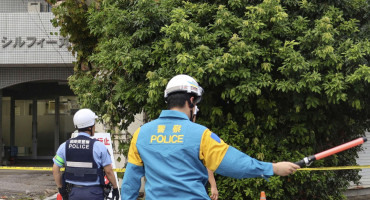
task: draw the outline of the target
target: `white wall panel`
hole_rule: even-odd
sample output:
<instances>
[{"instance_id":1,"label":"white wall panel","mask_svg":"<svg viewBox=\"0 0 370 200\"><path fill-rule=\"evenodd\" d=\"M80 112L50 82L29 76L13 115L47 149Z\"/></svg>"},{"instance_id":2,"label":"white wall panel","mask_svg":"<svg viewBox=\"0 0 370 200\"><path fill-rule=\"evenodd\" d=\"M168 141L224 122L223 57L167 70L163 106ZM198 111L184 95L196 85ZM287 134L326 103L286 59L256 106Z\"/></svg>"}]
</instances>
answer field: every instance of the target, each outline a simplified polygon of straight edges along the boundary
<instances>
[{"instance_id":1,"label":"white wall panel","mask_svg":"<svg viewBox=\"0 0 370 200\"><path fill-rule=\"evenodd\" d=\"M368 141L361 145L363 146L364 151L360 152L358 155L359 155L359 159L358 157L357 162L360 165L370 165L370 132L366 132L366 136L368 140ZM370 169L362 169L359 173L362 177L360 181L362 187L370 187Z\"/></svg>"}]
</instances>

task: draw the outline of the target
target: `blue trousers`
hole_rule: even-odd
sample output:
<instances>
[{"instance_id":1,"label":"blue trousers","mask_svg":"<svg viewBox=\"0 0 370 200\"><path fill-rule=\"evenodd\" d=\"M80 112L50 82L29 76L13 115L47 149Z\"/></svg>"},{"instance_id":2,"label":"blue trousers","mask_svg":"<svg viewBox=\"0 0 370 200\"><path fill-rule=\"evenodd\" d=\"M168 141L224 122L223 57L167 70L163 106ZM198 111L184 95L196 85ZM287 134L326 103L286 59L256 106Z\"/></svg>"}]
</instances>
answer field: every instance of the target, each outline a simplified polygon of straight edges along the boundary
<instances>
[{"instance_id":1,"label":"blue trousers","mask_svg":"<svg viewBox=\"0 0 370 200\"><path fill-rule=\"evenodd\" d=\"M92 186L82 187L74 186L71 191L69 195L69 199L72 200L104 200L103 188L100 186Z\"/></svg>"}]
</instances>

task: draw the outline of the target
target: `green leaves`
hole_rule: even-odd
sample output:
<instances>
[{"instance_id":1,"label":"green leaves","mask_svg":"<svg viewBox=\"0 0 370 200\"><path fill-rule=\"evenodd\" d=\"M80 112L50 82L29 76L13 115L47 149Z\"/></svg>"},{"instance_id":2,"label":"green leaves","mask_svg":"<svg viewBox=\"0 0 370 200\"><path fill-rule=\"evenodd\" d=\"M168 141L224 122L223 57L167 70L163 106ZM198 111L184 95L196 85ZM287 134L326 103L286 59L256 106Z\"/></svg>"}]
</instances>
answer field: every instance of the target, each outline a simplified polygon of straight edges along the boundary
<instances>
[{"instance_id":1,"label":"green leaves","mask_svg":"<svg viewBox=\"0 0 370 200\"><path fill-rule=\"evenodd\" d=\"M196 78L205 91L200 107L201 111L198 121L208 127L228 143L253 157L270 162L299 160L304 156L319 152L363 134L370 125L368 120L370 116L369 99L370 75L369 60L370 52L368 12L369 2L364 0L336 1L327 2L266 0L262 1L235 0L223 1L140 0L136 1L107 0L97 1L89 6L77 4L74 0L67 0L54 10L56 17L52 22L55 26L61 26L61 35L69 36L78 59L73 76L69 78L70 86L79 98L80 104L96 111L111 128L118 127L123 130L135 120L134 115L143 112L147 115L149 120L157 118L161 110L166 108L163 91L170 78L177 74L185 73ZM238 180L221 177L216 177L221 199L256 199L263 188L272 199L341 199L343 191L347 189L348 181L358 181L357 171L344 174L340 172L308 173L300 172L288 177L272 177L269 182L259 178L255 179ZM355 150L316 162L314 166L354 165L356 154ZM127 149L127 143L121 143L121 149Z\"/></svg>"},{"instance_id":2,"label":"green leaves","mask_svg":"<svg viewBox=\"0 0 370 200\"><path fill-rule=\"evenodd\" d=\"M360 65L359 68L357 68L355 72L347 77L346 81L350 83L354 83L358 81L364 81L368 83L370 83L370 67L369 67L366 65Z\"/></svg>"}]
</instances>

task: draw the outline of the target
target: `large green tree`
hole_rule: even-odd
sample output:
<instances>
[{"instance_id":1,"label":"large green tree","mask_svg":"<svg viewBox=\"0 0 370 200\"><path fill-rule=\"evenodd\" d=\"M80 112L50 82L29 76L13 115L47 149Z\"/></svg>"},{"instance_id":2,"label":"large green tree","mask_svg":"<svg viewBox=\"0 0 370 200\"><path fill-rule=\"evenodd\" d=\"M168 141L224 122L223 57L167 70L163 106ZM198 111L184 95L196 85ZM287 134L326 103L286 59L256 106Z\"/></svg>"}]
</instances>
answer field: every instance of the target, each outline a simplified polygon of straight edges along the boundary
<instances>
[{"instance_id":1,"label":"large green tree","mask_svg":"<svg viewBox=\"0 0 370 200\"><path fill-rule=\"evenodd\" d=\"M188 0L98 0L88 4L83 0L67 0L53 10L56 16L54 24L61 27L61 33L70 37L78 57L74 74L69 80L70 85L82 105L92 108L100 114L105 123L124 129L134 120L134 114L145 112L149 120L156 118L165 106L163 91L170 78L177 74L184 73L196 78L205 91L204 98L199 105L201 112L198 121L211 129L228 143L251 156L264 161L296 161L363 135L369 126L370 56L370 4L368 0L322 1L310 0L269 0L261 1L239 0ZM216 176L221 199L257 199L261 190L266 191L267 199L342 199L350 181L359 181L358 170L338 171L300 171L288 177L273 177L268 181L261 178L239 180ZM345 166L356 165L357 152L361 148L355 148L316 162L312 166Z\"/></svg>"}]
</instances>

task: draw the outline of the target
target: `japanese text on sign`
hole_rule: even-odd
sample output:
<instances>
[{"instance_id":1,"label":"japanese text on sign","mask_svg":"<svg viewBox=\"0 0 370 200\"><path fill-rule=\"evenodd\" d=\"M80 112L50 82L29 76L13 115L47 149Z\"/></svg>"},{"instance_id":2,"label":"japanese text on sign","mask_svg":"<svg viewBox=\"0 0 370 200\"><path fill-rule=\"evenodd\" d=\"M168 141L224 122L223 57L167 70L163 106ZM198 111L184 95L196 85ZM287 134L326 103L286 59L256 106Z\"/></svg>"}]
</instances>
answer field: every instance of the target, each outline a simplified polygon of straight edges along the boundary
<instances>
[{"instance_id":1,"label":"japanese text on sign","mask_svg":"<svg viewBox=\"0 0 370 200\"><path fill-rule=\"evenodd\" d=\"M45 46L43 45L48 45L53 44L58 45L59 48L62 48L63 46L67 47L67 48L71 46L67 38L63 37L61 37L58 39L49 39L33 37L23 37L19 36L14 38L11 38L4 36L2 37L1 38L1 45L3 49L10 47L17 48L30 48L34 46L38 46L42 48Z\"/></svg>"},{"instance_id":2,"label":"japanese text on sign","mask_svg":"<svg viewBox=\"0 0 370 200\"><path fill-rule=\"evenodd\" d=\"M106 138L95 138L101 142L105 145L110 145L110 140Z\"/></svg>"}]
</instances>

